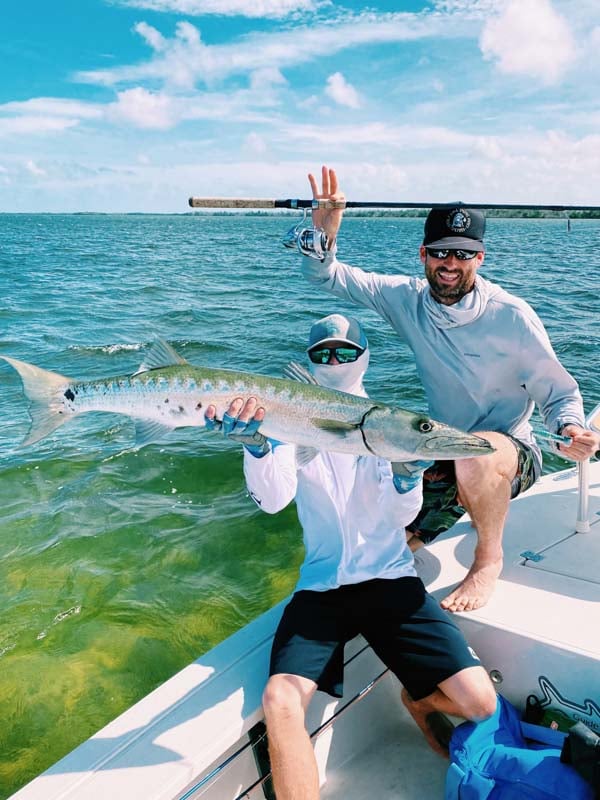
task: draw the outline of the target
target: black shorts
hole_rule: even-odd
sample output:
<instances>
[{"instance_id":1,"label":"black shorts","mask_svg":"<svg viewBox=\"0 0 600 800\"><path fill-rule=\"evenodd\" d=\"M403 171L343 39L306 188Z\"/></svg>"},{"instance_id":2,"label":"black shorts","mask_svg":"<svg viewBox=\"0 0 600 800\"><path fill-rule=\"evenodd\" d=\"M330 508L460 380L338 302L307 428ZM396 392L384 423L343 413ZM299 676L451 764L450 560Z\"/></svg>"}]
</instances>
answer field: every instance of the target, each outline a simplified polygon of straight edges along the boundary
<instances>
[{"instance_id":1,"label":"black shorts","mask_svg":"<svg viewBox=\"0 0 600 800\"><path fill-rule=\"evenodd\" d=\"M423 477L423 506L415 519L406 529L427 545L440 534L451 528L466 512L465 508L459 504L454 461L437 461L426 470ZM508 434L503 434L515 444L518 455L517 471L511 485L511 500L531 487L538 477L534 455L530 447Z\"/></svg>"},{"instance_id":2,"label":"black shorts","mask_svg":"<svg viewBox=\"0 0 600 800\"><path fill-rule=\"evenodd\" d=\"M427 593L420 578L410 576L396 579L376 579L321 592L303 590L295 593L285 609L274 638L269 675L285 673L297 675L313 680L319 689L335 697L342 697L343 691L344 645L358 634L362 634L382 661L399 679L414 700L419 700L433 693L440 683L465 668L481 665L448 612L442 610L435 599Z\"/></svg>"}]
</instances>

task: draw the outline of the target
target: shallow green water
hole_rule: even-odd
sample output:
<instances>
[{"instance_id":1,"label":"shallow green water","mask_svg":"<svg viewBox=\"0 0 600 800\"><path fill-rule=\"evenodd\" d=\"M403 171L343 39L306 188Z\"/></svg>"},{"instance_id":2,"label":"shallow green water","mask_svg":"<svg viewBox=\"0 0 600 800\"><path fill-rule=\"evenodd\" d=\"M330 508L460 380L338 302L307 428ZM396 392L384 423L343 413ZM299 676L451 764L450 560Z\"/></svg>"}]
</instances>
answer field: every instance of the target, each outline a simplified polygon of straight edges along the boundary
<instances>
[{"instance_id":1,"label":"shallow green water","mask_svg":"<svg viewBox=\"0 0 600 800\"><path fill-rule=\"evenodd\" d=\"M293 506L273 517L261 513L245 493L239 450L214 435L185 430L160 443L131 454L131 422L115 415L88 415L28 451L14 451L28 424L18 378L7 365L0 365L0 710L0 797L4 798L164 680L292 591L302 554L301 537ZM319 315L352 308L312 289L300 278L297 259L278 244L290 219L174 216L3 216L0 256L0 351L76 378L102 377L136 370L146 346L157 335L167 339L193 363L277 374L288 360L301 357L309 324ZM580 381L587 409L600 400L600 351L598 285L600 223L575 221L569 235L563 221L490 220L486 276L529 300L544 320L561 359ZM422 228L420 220L351 219L346 222L341 255L355 264L421 274L416 253ZM369 394L416 410L425 406L408 350L375 314L354 311L366 324L372 351ZM546 469L560 468L565 462L549 456Z\"/></svg>"}]
</instances>

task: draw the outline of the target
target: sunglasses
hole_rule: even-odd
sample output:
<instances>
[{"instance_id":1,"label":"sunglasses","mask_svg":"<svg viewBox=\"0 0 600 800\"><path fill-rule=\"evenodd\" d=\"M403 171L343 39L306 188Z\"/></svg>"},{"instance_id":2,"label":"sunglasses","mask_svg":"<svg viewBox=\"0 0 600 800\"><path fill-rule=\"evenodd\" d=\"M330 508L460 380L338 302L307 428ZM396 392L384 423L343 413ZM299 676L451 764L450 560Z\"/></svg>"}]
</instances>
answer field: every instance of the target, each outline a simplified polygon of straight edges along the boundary
<instances>
[{"instance_id":1,"label":"sunglasses","mask_svg":"<svg viewBox=\"0 0 600 800\"><path fill-rule=\"evenodd\" d=\"M309 351L308 355L312 363L319 364L327 364L333 355L340 364L350 363L355 361L365 351L357 347L347 346L341 346L339 347L321 347Z\"/></svg>"},{"instance_id":2,"label":"sunglasses","mask_svg":"<svg viewBox=\"0 0 600 800\"><path fill-rule=\"evenodd\" d=\"M428 254L437 259L444 259L451 255L455 256L458 260L469 260L475 257L478 251L473 251L458 249L448 249L426 248Z\"/></svg>"}]
</instances>

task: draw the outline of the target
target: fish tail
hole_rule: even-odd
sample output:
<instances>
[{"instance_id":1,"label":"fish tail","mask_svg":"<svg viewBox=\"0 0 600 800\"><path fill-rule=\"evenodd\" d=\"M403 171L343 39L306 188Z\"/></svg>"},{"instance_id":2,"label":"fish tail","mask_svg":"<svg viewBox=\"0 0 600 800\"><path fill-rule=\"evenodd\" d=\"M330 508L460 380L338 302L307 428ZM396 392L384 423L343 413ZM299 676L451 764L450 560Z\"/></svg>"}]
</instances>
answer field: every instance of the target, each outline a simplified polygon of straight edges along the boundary
<instances>
[{"instance_id":1,"label":"fish tail","mask_svg":"<svg viewBox=\"0 0 600 800\"><path fill-rule=\"evenodd\" d=\"M63 399L65 392L73 381L66 377L56 373L42 369L31 364L5 356L0 356L12 366L19 374L22 380L24 393L30 404L29 410L31 421L29 432L21 444L23 447L39 441L47 436L53 431L72 418L73 414L65 415Z\"/></svg>"}]
</instances>

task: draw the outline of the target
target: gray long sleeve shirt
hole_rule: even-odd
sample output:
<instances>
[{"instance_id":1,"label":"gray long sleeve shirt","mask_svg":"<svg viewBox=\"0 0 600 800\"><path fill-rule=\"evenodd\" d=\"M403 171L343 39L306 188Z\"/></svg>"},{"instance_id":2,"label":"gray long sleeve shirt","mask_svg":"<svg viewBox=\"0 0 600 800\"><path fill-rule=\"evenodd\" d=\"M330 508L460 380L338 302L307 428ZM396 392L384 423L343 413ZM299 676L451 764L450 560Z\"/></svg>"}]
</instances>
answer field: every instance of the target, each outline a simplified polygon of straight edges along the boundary
<instances>
[{"instance_id":1,"label":"gray long sleeve shirt","mask_svg":"<svg viewBox=\"0 0 600 800\"><path fill-rule=\"evenodd\" d=\"M528 421L537 403L549 431L555 432L565 423L584 424L583 404L577 383L557 359L543 325L538 316L526 302L478 276L474 291L453 306L444 306L433 300L426 280L399 275L383 275L348 266L331 254L322 262L304 257L302 271L307 279L332 294L378 312L408 344L414 352L417 369L427 396L431 417L468 432L493 431L508 433L531 446L536 454L538 471L541 471L541 455Z\"/></svg>"}]
</instances>

